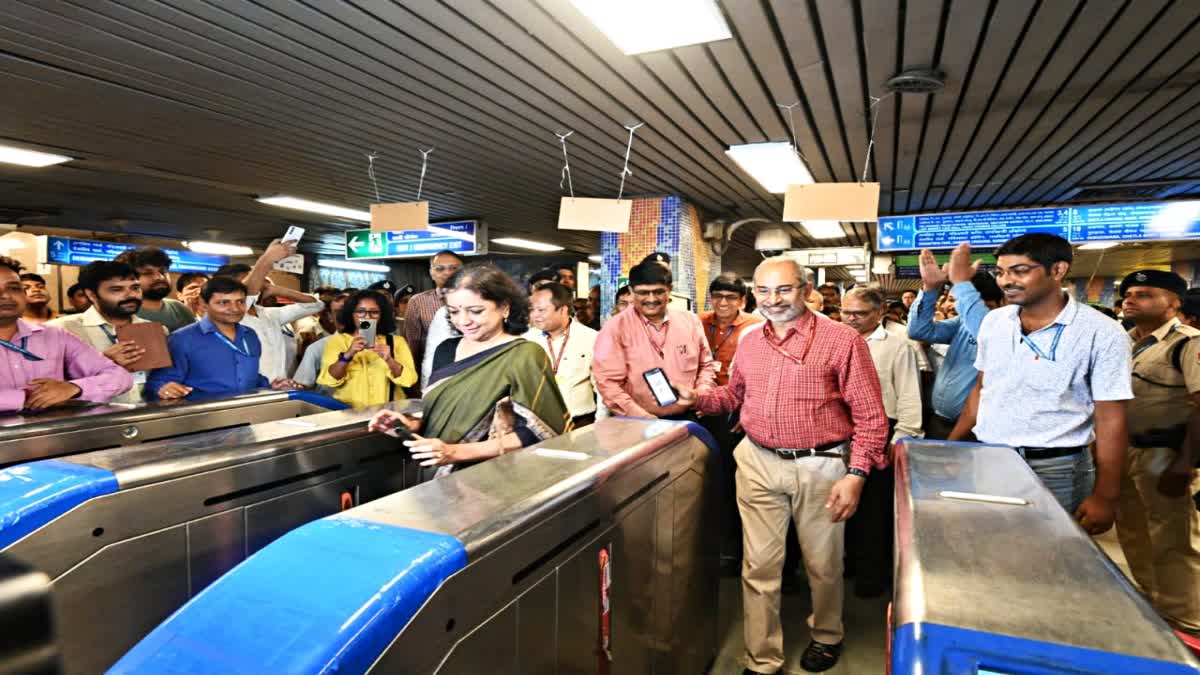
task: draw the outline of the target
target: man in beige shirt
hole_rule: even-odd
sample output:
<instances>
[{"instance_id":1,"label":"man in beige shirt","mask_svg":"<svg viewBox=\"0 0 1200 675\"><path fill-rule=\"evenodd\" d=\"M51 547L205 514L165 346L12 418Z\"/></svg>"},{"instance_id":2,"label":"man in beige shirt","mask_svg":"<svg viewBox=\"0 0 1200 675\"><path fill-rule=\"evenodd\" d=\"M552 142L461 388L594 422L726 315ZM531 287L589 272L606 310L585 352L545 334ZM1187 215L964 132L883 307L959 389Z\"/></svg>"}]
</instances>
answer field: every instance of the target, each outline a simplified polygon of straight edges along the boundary
<instances>
[{"instance_id":1,"label":"man in beige shirt","mask_svg":"<svg viewBox=\"0 0 1200 675\"><path fill-rule=\"evenodd\" d=\"M144 401L143 393L147 372L135 371L131 368L147 351L134 342L117 340L117 328L132 323L148 323L136 315L142 305L142 293L138 276L135 270L125 263L98 260L82 268L79 275L79 284L93 304L85 313L58 318L48 322L73 334L114 362L132 373L134 384L130 390L112 399L110 403L140 403ZM164 337L168 330L163 327Z\"/></svg>"},{"instance_id":2,"label":"man in beige shirt","mask_svg":"<svg viewBox=\"0 0 1200 675\"><path fill-rule=\"evenodd\" d=\"M891 429L888 448L889 459L892 444L901 437L923 437L919 365L916 350L906 336L890 332L881 324L886 308L885 298L879 288L867 286L850 289L842 300L842 321L859 332L867 343L879 376L884 407ZM887 583L887 574L890 569L892 536L894 471L890 467L872 472L867 478L858 512L848 521L846 535L848 565L857 572L855 591L861 597L873 597L883 593Z\"/></svg>"}]
</instances>

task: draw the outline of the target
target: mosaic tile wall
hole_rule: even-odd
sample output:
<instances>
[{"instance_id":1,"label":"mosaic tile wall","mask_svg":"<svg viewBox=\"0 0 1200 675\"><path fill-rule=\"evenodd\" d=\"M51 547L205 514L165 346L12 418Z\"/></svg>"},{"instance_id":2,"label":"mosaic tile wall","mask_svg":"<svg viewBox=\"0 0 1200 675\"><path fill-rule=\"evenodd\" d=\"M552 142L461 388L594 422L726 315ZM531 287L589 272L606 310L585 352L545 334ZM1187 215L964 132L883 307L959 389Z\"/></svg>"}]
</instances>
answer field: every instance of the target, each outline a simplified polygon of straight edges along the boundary
<instances>
[{"instance_id":1,"label":"mosaic tile wall","mask_svg":"<svg viewBox=\"0 0 1200 675\"><path fill-rule=\"evenodd\" d=\"M601 273L602 311L605 317L609 315L615 302L615 293L631 267L651 253L664 252L671 256L675 293L687 296L692 302L694 308L707 306L707 289L710 279L720 272L721 258L713 254L702 240L702 225L697 209L677 196L666 196L634 199L629 231L625 233L601 233L602 269Z\"/></svg>"}]
</instances>

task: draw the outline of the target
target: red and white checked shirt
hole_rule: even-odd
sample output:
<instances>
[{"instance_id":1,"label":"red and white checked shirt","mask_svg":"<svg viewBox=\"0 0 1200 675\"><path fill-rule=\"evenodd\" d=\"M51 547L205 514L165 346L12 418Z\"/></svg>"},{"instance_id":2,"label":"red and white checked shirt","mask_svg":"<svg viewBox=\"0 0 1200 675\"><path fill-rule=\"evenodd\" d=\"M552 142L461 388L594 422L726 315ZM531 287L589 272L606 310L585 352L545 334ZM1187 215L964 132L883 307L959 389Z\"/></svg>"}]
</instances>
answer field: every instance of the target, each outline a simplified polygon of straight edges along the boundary
<instances>
[{"instance_id":1,"label":"red and white checked shirt","mask_svg":"<svg viewBox=\"0 0 1200 675\"><path fill-rule=\"evenodd\" d=\"M759 446L771 448L808 448L852 438L850 466L865 471L888 466L884 450L888 437L888 422L882 400L881 385L867 344L854 329L807 310L781 340L777 337L770 322L747 332L739 346L730 383L698 396L697 410L708 415L741 409L741 422L749 437Z\"/></svg>"}]
</instances>

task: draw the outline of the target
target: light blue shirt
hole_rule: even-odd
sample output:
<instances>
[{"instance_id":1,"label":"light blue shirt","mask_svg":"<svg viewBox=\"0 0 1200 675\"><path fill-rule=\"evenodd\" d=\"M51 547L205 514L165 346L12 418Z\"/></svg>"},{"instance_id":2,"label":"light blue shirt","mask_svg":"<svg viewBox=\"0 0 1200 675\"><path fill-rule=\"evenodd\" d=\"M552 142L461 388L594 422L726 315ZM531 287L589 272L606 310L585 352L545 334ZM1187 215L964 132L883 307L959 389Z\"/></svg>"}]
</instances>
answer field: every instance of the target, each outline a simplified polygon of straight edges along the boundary
<instances>
[{"instance_id":1,"label":"light blue shirt","mask_svg":"<svg viewBox=\"0 0 1200 675\"><path fill-rule=\"evenodd\" d=\"M1083 446L1094 440L1094 401L1132 400L1130 342L1120 323L1068 296L1067 304L1051 325L1024 336L1020 323L1019 306L1005 306L989 313L981 325L975 366L983 375L983 384L974 432L979 441L1020 447L1059 448Z\"/></svg>"},{"instance_id":2,"label":"light blue shirt","mask_svg":"<svg viewBox=\"0 0 1200 675\"><path fill-rule=\"evenodd\" d=\"M911 339L932 344L949 344L942 363L937 371L932 392L932 404L935 415L952 420L957 419L977 378L975 363L977 348L977 337L982 323L989 310L974 285L969 281L956 283L951 289L959 316L943 321L934 321L938 293L921 292L911 306L908 321L908 334Z\"/></svg>"}]
</instances>

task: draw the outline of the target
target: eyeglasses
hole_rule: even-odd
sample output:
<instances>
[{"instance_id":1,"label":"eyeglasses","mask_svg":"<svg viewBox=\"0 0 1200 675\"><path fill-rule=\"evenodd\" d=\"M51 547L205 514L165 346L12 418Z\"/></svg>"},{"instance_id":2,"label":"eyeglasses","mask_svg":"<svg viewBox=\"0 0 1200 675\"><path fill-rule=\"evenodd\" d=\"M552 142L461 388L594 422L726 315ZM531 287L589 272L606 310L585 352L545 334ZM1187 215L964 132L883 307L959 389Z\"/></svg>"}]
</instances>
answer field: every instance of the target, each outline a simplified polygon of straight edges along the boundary
<instances>
[{"instance_id":1,"label":"eyeglasses","mask_svg":"<svg viewBox=\"0 0 1200 675\"><path fill-rule=\"evenodd\" d=\"M643 289L645 288L635 288L632 292L637 296L642 298L649 297L665 297L670 293L669 289L657 288Z\"/></svg>"},{"instance_id":2,"label":"eyeglasses","mask_svg":"<svg viewBox=\"0 0 1200 675\"><path fill-rule=\"evenodd\" d=\"M780 297L790 295L797 290L796 286L789 285L774 288L758 287L755 288L755 294L760 297L767 298L774 294L778 294Z\"/></svg>"},{"instance_id":3,"label":"eyeglasses","mask_svg":"<svg viewBox=\"0 0 1200 675\"><path fill-rule=\"evenodd\" d=\"M1001 279L1007 276L1011 276L1020 278L1024 278L1039 266L1023 265L1016 265L1007 269L999 268L992 270L992 275L997 279Z\"/></svg>"},{"instance_id":4,"label":"eyeglasses","mask_svg":"<svg viewBox=\"0 0 1200 675\"><path fill-rule=\"evenodd\" d=\"M356 309L354 312L354 316L364 318L379 318L381 314L380 310L372 310Z\"/></svg>"},{"instance_id":5,"label":"eyeglasses","mask_svg":"<svg viewBox=\"0 0 1200 675\"><path fill-rule=\"evenodd\" d=\"M715 293L711 295L712 302L737 302L741 300L743 296L733 293Z\"/></svg>"},{"instance_id":6,"label":"eyeglasses","mask_svg":"<svg viewBox=\"0 0 1200 675\"><path fill-rule=\"evenodd\" d=\"M874 314L880 310L854 311L842 310L841 314L843 318L861 319L866 318Z\"/></svg>"}]
</instances>

